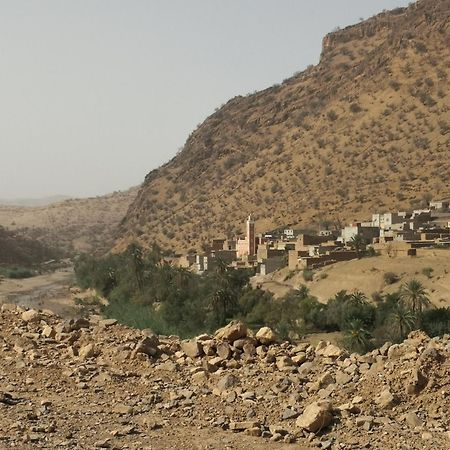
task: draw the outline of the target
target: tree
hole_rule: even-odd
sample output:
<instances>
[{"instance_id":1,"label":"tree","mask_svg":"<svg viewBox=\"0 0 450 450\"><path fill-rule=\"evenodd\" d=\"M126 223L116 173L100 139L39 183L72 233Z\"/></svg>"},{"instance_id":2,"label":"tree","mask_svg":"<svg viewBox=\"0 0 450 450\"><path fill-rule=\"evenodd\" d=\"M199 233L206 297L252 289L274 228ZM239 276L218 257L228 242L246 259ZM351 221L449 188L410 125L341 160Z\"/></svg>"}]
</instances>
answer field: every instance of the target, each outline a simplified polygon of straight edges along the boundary
<instances>
[{"instance_id":1,"label":"tree","mask_svg":"<svg viewBox=\"0 0 450 450\"><path fill-rule=\"evenodd\" d=\"M389 322L393 330L398 336L400 340L403 340L406 336L414 327L416 323L416 318L412 310L406 307L403 303L399 302L393 309L389 317Z\"/></svg>"},{"instance_id":2,"label":"tree","mask_svg":"<svg viewBox=\"0 0 450 450\"><path fill-rule=\"evenodd\" d=\"M358 258L361 258L366 249L367 242L365 240L362 235L358 234L357 234L351 238L349 244L351 248L355 250L356 253Z\"/></svg>"},{"instance_id":3,"label":"tree","mask_svg":"<svg viewBox=\"0 0 450 450\"><path fill-rule=\"evenodd\" d=\"M370 349L372 336L368 330L364 328L364 323L360 320L355 320L350 322L348 328L345 333L344 343L351 351L355 351L359 353L363 353Z\"/></svg>"},{"instance_id":4,"label":"tree","mask_svg":"<svg viewBox=\"0 0 450 450\"><path fill-rule=\"evenodd\" d=\"M404 284L403 285L400 292L400 296L402 301L405 305L409 307L415 316L417 321L421 321L423 309L428 308L431 304L426 290L423 286L422 283L415 279L414 279Z\"/></svg>"}]
</instances>

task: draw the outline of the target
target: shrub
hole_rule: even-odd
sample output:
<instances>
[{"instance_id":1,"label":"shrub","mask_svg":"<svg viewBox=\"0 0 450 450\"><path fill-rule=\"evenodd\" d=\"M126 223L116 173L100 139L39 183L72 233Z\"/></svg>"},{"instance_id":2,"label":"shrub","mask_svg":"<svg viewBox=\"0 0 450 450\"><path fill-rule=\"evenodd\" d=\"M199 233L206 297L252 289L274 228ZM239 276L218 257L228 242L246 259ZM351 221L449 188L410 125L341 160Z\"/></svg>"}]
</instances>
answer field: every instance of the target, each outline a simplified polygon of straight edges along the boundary
<instances>
[{"instance_id":1,"label":"shrub","mask_svg":"<svg viewBox=\"0 0 450 450\"><path fill-rule=\"evenodd\" d=\"M422 269L422 274L426 276L428 278L432 278L434 269L430 267L426 267Z\"/></svg>"},{"instance_id":2,"label":"shrub","mask_svg":"<svg viewBox=\"0 0 450 450\"><path fill-rule=\"evenodd\" d=\"M392 272L385 272L383 276L384 282L388 285L394 284L394 283L398 282L400 278L399 277L398 275Z\"/></svg>"},{"instance_id":3,"label":"shrub","mask_svg":"<svg viewBox=\"0 0 450 450\"><path fill-rule=\"evenodd\" d=\"M336 121L338 117L337 113L333 110L331 110L327 112L327 116L330 121Z\"/></svg>"},{"instance_id":4,"label":"shrub","mask_svg":"<svg viewBox=\"0 0 450 450\"><path fill-rule=\"evenodd\" d=\"M302 274L305 281L311 281L313 280L314 272L312 270L308 269L304 269Z\"/></svg>"}]
</instances>

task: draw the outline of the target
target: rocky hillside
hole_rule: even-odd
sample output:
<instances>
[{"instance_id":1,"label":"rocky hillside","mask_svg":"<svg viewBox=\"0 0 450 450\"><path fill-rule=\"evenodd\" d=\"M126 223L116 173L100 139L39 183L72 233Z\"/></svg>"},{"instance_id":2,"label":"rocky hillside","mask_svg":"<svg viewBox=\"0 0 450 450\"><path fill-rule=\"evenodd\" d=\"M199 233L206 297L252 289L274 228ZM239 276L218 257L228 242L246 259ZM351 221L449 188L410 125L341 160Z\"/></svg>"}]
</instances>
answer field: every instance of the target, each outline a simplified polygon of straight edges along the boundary
<instances>
[{"instance_id":1,"label":"rocky hillside","mask_svg":"<svg viewBox=\"0 0 450 450\"><path fill-rule=\"evenodd\" d=\"M149 173L121 228L117 248L121 249L131 240L137 238L145 245L155 241L177 249L194 247L209 238L243 229L243 220L250 211L256 214L259 230L266 230L285 225L304 226L363 218L372 211L407 207L420 204L428 198L449 195L450 173L450 114L449 110L450 34L449 22L450 0L421 0L407 8L390 11L326 36L319 64L261 92L232 99L208 118L189 136L182 151L166 165Z\"/></svg>"},{"instance_id":2,"label":"rocky hillside","mask_svg":"<svg viewBox=\"0 0 450 450\"><path fill-rule=\"evenodd\" d=\"M450 405L450 342L449 337L431 339L416 331L401 345L387 345L366 355L348 354L343 350L322 340L318 345L277 343L272 331L266 327L254 335L241 323L232 323L212 336L204 335L188 341L181 341L175 337L159 337L148 331L132 330L100 317L63 321L48 311L25 310L5 303L0 310L0 448L48 448L221 449L225 448L268 449L300 448L305 449L398 449L448 449L450 444L448 409Z\"/></svg>"},{"instance_id":3,"label":"rocky hillside","mask_svg":"<svg viewBox=\"0 0 450 450\"><path fill-rule=\"evenodd\" d=\"M72 251L103 252L111 247L116 229L137 193L137 187L124 192L118 192L108 195L82 199L72 199L39 207L25 207L6 205L0 205L0 225L15 231L19 231L24 235L51 247L55 247L71 255Z\"/></svg>"}]
</instances>

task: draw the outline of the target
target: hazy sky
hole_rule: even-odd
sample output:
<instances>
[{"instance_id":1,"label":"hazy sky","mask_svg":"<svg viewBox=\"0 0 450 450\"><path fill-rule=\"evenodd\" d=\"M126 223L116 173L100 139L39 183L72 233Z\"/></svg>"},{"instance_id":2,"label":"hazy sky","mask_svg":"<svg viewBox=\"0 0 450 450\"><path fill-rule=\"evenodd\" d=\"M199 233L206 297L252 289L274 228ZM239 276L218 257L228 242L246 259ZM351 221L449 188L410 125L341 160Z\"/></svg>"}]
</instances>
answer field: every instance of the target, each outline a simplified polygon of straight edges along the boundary
<instances>
[{"instance_id":1,"label":"hazy sky","mask_svg":"<svg viewBox=\"0 0 450 450\"><path fill-rule=\"evenodd\" d=\"M147 172L171 158L184 143L189 133L217 107L232 97L267 87L318 61L323 36L337 26L343 27L386 9L407 5L409 1L399 0L72 0L0 0L0 198L37 197L58 194L81 196L95 195L128 188L141 182Z\"/></svg>"}]
</instances>

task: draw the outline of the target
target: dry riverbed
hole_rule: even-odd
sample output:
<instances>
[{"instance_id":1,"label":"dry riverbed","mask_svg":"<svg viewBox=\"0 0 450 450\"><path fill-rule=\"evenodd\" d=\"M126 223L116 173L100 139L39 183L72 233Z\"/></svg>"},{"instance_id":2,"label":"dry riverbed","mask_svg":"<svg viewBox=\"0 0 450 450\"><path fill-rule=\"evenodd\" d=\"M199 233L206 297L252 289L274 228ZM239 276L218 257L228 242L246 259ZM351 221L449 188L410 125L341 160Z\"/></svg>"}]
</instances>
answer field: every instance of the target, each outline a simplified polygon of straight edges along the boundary
<instances>
[{"instance_id":1,"label":"dry riverbed","mask_svg":"<svg viewBox=\"0 0 450 450\"><path fill-rule=\"evenodd\" d=\"M29 308L40 309L48 309L65 318L70 318L80 316L80 307L74 302L74 297L71 293L70 288L74 281L74 276L73 269L69 268L58 271L25 279L14 279L0 278L0 304L5 303L10 303Z\"/></svg>"}]
</instances>

